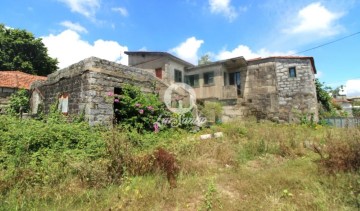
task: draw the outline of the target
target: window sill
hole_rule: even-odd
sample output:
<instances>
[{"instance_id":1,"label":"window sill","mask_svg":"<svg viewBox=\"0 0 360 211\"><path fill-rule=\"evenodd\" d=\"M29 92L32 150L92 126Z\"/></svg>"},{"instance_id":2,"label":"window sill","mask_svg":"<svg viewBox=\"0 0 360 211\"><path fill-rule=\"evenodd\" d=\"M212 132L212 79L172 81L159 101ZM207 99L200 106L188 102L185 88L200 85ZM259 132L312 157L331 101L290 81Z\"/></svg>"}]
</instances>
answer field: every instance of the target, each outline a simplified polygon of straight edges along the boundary
<instances>
[{"instance_id":1,"label":"window sill","mask_svg":"<svg viewBox=\"0 0 360 211\"><path fill-rule=\"evenodd\" d=\"M213 83L211 84L204 84L203 87L208 87L215 86L215 84Z\"/></svg>"}]
</instances>

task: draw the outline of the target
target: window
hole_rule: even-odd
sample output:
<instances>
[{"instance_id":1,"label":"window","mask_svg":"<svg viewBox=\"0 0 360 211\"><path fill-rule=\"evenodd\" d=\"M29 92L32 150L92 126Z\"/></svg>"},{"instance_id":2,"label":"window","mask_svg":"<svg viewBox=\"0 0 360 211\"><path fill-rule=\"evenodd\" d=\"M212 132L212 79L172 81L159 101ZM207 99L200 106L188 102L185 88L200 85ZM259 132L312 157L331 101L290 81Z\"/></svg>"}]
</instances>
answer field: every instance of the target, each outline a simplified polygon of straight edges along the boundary
<instances>
[{"instance_id":1,"label":"window","mask_svg":"<svg viewBox=\"0 0 360 211\"><path fill-rule=\"evenodd\" d=\"M204 73L204 85L210 85L214 84L214 72L206 72L208 73Z\"/></svg>"},{"instance_id":2,"label":"window","mask_svg":"<svg viewBox=\"0 0 360 211\"><path fill-rule=\"evenodd\" d=\"M290 67L289 70L289 77L292 78L296 77L296 68L294 67Z\"/></svg>"},{"instance_id":3,"label":"window","mask_svg":"<svg viewBox=\"0 0 360 211\"><path fill-rule=\"evenodd\" d=\"M185 76L185 83L186 83L191 86L194 87L199 87L199 75L197 74L195 75L193 75Z\"/></svg>"},{"instance_id":4,"label":"window","mask_svg":"<svg viewBox=\"0 0 360 211\"><path fill-rule=\"evenodd\" d=\"M174 77L175 75L174 80L176 82L182 82L182 72L179 70L175 69L174 71L175 73Z\"/></svg>"},{"instance_id":5,"label":"window","mask_svg":"<svg viewBox=\"0 0 360 211\"><path fill-rule=\"evenodd\" d=\"M70 96L66 93L64 93L60 95L59 98L59 104L58 106L59 112L60 110L62 114L67 115L68 113L68 96Z\"/></svg>"},{"instance_id":6,"label":"window","mask_svg":"<svg viewBox=\"0 0 360 211\"><path fill-rule=\"evenodd\" d=\"M159 68L155 69L155 74L157 78L162 79L162 68Z\"/></svg>"}]
</instances>

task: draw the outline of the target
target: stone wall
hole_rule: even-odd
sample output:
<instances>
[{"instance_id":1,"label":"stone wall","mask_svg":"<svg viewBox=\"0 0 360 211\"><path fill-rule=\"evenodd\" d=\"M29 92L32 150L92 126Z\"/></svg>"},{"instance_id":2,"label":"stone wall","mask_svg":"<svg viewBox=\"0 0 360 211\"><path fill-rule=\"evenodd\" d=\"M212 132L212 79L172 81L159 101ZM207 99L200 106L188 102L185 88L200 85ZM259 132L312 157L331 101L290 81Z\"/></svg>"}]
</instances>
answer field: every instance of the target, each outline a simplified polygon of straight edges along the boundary
<instances>
[{"instance_id":1,"label":"stone wall","mask_svg":"<svg viewBox=\"0 0 360 211\"><path fill-rule=\"evenodd\" d=\"M11 95L12 94L18 90L14 88L2 87L0 87L0 114L6 112L6 109L8 106L9 99Z\"/></svg>"},{"instance_id":2,"label":"stone wall","mask_svg":"<svg viewBox=\"0 0 360 211\"><path fill-rule=\"evenodd\" d=\"M249 62L248 66L243 105L248 107L251 112L250 113L260 118L270 119L276 121L283 121L290 122L297 121L301 115L305 115L309 116L313 114L316 121L318 118L318 112L315 82L314 83L315 77L312 68L311 61L308 59L298 59L270 58ZM296 77L289 77L289 67L295 67L296 71Z\"/></svg>"},{"instance_id":3,"label":"stone wall","mask_svg":"<svg viewBox=\"0 0 360 211\"><path fill-rule=\"evenodd\" d=\"M315 120L319 119L318 118L318 111L316 91L315 82L315 77L312 68L311 63L309 59L276 59L276 69L277 81L279 104L279 118L283 120L291 122L296 121L299 117L299 115L307 115L314 114ZM295 67L296 71L296 77L289 77L289 67Z\"/></svg>"},{"instance_id":4,"label":"stone wall","mask_svg":"<svg viewBox=\"0 0 360 211\"><path fill-rule=\"evenodd\" d=\"M39 92L46 112L48 112L51 105L57 102L59 95L63 93L69 94L69 114L78 114L83 112L91 125L100 124L111 124L113 116L113 100L107 100L107 92L114 92L114 88L120 88L124 84L132 84L141 88L142 92L152 92L154 91L159 92L161 99L167 87L168 86L144 70L123 65L92 57L49 75L47 81L34 83L31 88L34 93ZM36 105L36 102L32 102L32 105ZM37 100L34 96L32 101Z\"/></svg>"},{"instance_id":5,"label":"stone wall","mask_svg":"<svg viewBox=\"0 0 360 211\"><path fill-rule=\"evenodd\" d=\"M266 62L260 61L256 62L249 63L247 70L246 83L245 81L244 99L242 104L250 109L251 113L259 118L277 119L278 109L277 90L276 85L275 62Z\"/></svg>"}]
</instances>

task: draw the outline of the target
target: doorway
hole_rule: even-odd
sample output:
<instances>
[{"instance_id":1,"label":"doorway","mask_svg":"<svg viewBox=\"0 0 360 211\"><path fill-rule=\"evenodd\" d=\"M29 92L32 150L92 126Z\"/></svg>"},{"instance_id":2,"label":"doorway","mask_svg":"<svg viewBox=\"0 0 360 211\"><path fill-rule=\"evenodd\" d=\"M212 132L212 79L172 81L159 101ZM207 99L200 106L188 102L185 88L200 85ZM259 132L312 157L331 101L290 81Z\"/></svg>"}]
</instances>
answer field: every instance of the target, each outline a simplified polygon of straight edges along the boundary
<instances>
[{"instance_id":1,"label":"doorway","mask_svg":"<svg viewBox=\"0 0 360 211\"><path fill-rule=\"evenodd\" d=\"M232 72L234 73L229 73L229 85L235 85L237 90L237 94L239 98L241 95L241 77L240 72Z\"/></svg>"}]
</instances>

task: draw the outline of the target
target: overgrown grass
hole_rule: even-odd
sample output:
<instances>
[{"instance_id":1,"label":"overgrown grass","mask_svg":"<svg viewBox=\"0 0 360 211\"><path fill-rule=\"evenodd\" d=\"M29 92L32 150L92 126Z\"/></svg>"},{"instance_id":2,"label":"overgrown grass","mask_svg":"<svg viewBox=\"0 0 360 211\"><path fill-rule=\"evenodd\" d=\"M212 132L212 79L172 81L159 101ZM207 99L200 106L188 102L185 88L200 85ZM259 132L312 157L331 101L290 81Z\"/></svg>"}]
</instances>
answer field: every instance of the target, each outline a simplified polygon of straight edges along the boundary
<instances>
[{"instance_id":1,"label":"overgrown grass","mask_svg":"<svg viewBox=\"0 0 360 211\"><path fill-rule=\"evenodd\" d=\"M98 128L92 128L82 123L45 123L33 120L20 120L6 116L0 116L0 210L182 210L358 210L360 205L359 142L360 129L338 129L319 126L311 127L296 125L277 124L269 122L257 123L251 119L228 124L216 125L194 134L176 128L158 133L139 134L135 131L125 131L120 128L109 130ZM158 157L167 158L181 167L177 175L177 188L171 189L166 177L167 160L159 166L154 165ZM216 139L200 140L198 135L223 131L224 137ZM156 154L162 149L167 152L163 155Z\"/></svg>"}]
</instances>

